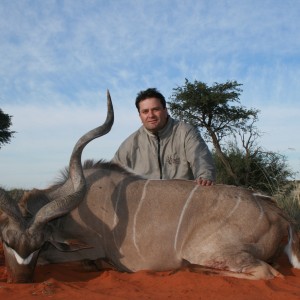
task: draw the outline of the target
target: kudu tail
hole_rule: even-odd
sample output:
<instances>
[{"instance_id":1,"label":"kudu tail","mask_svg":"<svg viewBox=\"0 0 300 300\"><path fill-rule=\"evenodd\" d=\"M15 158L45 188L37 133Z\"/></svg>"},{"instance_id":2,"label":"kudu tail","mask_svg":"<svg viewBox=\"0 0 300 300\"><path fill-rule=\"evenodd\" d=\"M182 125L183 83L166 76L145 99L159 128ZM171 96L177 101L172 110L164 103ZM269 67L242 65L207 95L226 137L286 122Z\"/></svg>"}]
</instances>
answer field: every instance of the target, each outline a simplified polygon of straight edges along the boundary
<instances>
[{"instance_id":1,"label":"kudu tail","mask_svg":"<svg viewBox=\"0 0 300 300\"><path fill-rule=\"evenodd\" d=\"M285 252L288 256L289 260L293 267L300 269L300 239L298 234L294 228L290 225L289 230L289 239L288 243L285 248Z\"/></svg>"}]
</instances>

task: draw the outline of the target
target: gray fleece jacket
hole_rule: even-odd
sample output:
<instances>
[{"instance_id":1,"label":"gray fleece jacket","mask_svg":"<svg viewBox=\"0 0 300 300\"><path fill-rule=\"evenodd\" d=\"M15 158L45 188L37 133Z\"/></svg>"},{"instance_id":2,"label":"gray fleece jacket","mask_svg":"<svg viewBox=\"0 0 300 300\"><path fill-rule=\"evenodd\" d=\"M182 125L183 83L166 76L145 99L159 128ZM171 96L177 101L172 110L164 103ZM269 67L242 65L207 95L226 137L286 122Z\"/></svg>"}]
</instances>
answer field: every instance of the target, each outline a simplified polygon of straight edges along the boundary
<instances>
[{"instance_id":1,"label":"gray fleece jacket","mask_svg":"<svg viewBox=\"0 0 300 300\"><path fill-rule=\"evenodd\" d=\"M137 131L130 135L121 145L115 154L113 161L130 169L146 178L153 179L187 179L192 180L201 177L204 179L215 181L215 168L212 156L206 144L197 129L190 125L181 121L175 120L169 116L166 126L156 134L149 132L144 126L140 127Z\"/></svg>"}]
</instances>

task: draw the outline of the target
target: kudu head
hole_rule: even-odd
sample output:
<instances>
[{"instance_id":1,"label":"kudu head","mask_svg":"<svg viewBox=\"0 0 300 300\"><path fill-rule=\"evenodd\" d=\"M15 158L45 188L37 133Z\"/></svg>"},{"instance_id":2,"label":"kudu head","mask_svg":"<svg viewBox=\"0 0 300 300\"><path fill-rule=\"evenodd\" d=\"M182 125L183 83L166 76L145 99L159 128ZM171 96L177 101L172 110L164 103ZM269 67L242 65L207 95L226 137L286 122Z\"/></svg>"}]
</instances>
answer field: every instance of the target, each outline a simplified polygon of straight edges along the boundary
<instances>
[{"instance_id":1,"label":"kudu head","mask_svg":"<svg viewBox=\"0 0 300 300\"><path fill-rule=\"evenodd\" d=\"M25 282L32 282L35 268L40 250L47 241L51 242L51 227L49 222L59 218L67 214L79 205L85 196L86 190L86 184L81 162L81 157L84 147L92 140L108 133L113 125L114 119L114 113L110 95L107 90L107 106L108 108L106 120L104 124L90 131L81 137L76 144L71 155L69 165L69 178L64 185L59 188L59 192L53 194L57 195L53 199L44 191L33 190L25 195L25 202L30 202L30 198L34 198L38 205L38 209L29 213L18 203L10 198L10 197L4 190L0 189L0 239L3 244L5 259L5 263L7 268L8 282L18 283Z\"/></svg>"}]
</instances>

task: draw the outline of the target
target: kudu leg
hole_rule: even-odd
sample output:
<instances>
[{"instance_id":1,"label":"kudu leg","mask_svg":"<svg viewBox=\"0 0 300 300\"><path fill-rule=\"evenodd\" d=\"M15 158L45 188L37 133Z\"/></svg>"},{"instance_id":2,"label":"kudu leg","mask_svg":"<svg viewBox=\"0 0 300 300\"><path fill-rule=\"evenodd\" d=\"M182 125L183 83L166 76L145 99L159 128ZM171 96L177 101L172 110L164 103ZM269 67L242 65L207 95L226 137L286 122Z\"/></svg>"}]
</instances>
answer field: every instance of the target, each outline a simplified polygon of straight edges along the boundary
<instances>
[{"instance_id":1,"label":"kudu leg","mask_svg":"<svg viewBox=\"0 0 300 300\"><path fill-rule=\"evenodd\" d=\"M258 264L257 265L253 265L243 269L242 272L235 272L228 270L223 270L192 264L186 267L189 271L198 273L202 273L208 275L214 275L231 277L243 279L254 280L258 280L262 279L264 280L268 280L272 279L276 277L285 278L282 274L271 266L263 261L257 260Z\"/></svg>"},{"instance_id":2,"label":"kudu leg","mask_svg":"<svg viewBox=\"0 0 300 300\"><path fill-rule=\"evenodd\" d=\"M259 264L260 265L254 265L243 269L243 274L246 274L251 277L247 277L247 279L252 279L256 280L260 279L269 280L275 278L273 277L277 277L284 278L284 276L278 271L270 265L262 261L258 260Z\"/></svg>"}]
</instances>

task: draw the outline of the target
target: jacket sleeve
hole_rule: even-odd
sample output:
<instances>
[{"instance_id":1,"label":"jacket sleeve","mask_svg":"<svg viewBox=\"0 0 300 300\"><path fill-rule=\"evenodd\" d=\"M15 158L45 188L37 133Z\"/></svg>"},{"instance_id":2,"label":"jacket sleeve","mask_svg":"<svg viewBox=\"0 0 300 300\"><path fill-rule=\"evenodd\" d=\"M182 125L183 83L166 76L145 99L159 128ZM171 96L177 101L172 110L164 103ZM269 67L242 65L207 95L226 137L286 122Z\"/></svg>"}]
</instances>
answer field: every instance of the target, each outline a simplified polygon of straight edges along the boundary
<instances>
[{"instance_id":1,"label":"jacket sleeve","mask_svg":"<svg viewBox=\"0 0 300 300\"><path fill-rule=\"evenodd\" d=\"M131 168L131 162L129 158L130 156L130 149L129 144L131 143L127 140L130 138L127 138L120 146L116 152L113 158L112 157L112 162L116 163L124 167Z\"/></svg>"},{"instance_id":2,"label":"jacket sleeve","mask_svg":"<svg viewBox=\"0 0 300 300\"><path fill-rule=\"evenodd\" d=\"M185 141L186 157L189 163L194 175L195 179L200 178L207 179L212 181L216 181L216 175L215 166L212 155L207 145L201 136L200 132L195 128L190 125L186 133Z\"/></svg>"}]
</instances>

